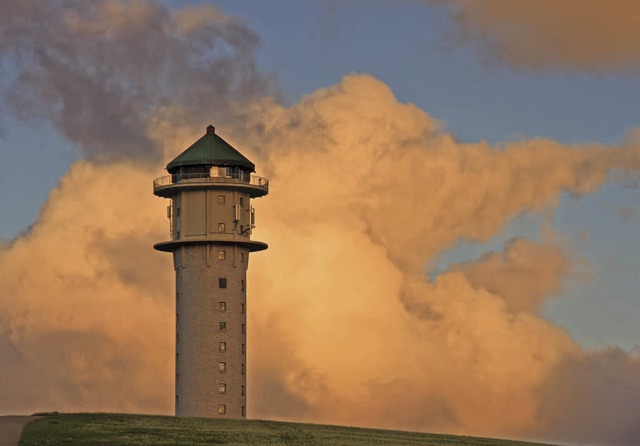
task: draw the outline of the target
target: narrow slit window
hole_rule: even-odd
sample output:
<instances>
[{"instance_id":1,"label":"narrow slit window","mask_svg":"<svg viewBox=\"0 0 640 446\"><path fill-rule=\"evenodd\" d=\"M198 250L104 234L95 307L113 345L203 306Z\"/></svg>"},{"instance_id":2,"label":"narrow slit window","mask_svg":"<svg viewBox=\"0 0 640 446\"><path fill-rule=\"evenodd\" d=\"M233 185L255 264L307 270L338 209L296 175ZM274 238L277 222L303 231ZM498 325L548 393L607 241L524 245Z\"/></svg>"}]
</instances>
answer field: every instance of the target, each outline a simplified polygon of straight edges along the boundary
<instances>
[{"instance_id":1,"label":"narrow slit window","mask_svg":"<svg viewBox=\"0 0 640 446\"><path fill-rule=\"evenodd\" d=\"M219 393L221 394L225 394L227 388L226 383L220 383L219 386Z\"/></svg>"},{"instance_id":2,"label":"narrow slit window","mask_svg":"<svg viewBox=\"0 0 640 446\"><path fill-rule=\"evenodd\" d=\"M244 396L245 394L245 385L242 385L241 388L241 396Z\"/></svg>"},{"instance_id":3,"label":"narrow slit window","mask_svg":"<svg viewBox=\"0 0 640 446\"><path fill-rule=\"evenodd\" d=\"M245 312L245 305L243 302L241 305L241 313L244 314Z\"/></svg>"},{"instance_id":4,"label":"narrow slit window","mask_svg":"<svg viewBox=\"0 0 640 446\"><path fill-rule=\"evenodd\" d=\"M227 286L227 279L225 278L219 278L219 288L226 288Z\"/></svg>"},{"instance_id":5,"label":"narrow slit window","mask_svg":"<svg viewBox=\"0 0 640 446\"><path fill-rule=\"evenodd\" d=\"M244 205L244 198L242 197L240 197L239 200L240 207L243 207Z\"/></svg>"},{"instance_id":6,"label":"narrow slit window","mask_svg":"<svg viewBox=\"0 0 640 446\"><path fill-rule=\"evenodd\" d=\"M226 352L227 350L227 346L226 342L219 342L219 352Z\"/></svg>"},{"instance_id":7,"label":"narrow slit window","mask_svg":"<svg viewBox=\"0 0 640 446\"><path fill-rule=\"evenodd\" d=\"M241 364L241 374L244 375L245 375L245 364Z\"/></svg>"},{"instance_id":8,"label":"narrow slit window","mask_svg":"<svg viewBox=\"0 0 640 446\"><path fill-rule=\"evenodd\" d=\"M246 326L243 322L243 324L241 324L241 332L242 334L246 334Z\"/></svg>"},{"instance_id":9,"label":"narrow slit window","mask_svg":"<svg viewBox=\"0 0 640 446\"><path fill-rule=\"evenodd\" d=\"M246 352L245 345L243 342L241 345L241 354L245 354Z\"/></svg>"},{"instance_id":10,"label":"narrow slit window","mask_svg":"<svg viewBox=\"0 0 640 446\"><path fill-rule=\"evenodd\" d=\"M245 261L245 253L241 253L241 263L244 263Z\"/></svg>"},{"instance_id":11,"label":"narrow slit window","mask_svg":"<svg viewBox=\"0 0 640 446\"><path fill-rule=\"evenodd\" d=\"M241 280L241 291L245 291L245 280Z\"/></svg>"},{"instance_id":12,"label":"narrow slit window","mask_svg":"<svg viewBox=\"0 0 640 446\"><path fill-rule=\"evenodd\" d=\"M245 414L245 406L241 406L241 416L243 417L247 416Z\"/></svg>"}]
</instances>

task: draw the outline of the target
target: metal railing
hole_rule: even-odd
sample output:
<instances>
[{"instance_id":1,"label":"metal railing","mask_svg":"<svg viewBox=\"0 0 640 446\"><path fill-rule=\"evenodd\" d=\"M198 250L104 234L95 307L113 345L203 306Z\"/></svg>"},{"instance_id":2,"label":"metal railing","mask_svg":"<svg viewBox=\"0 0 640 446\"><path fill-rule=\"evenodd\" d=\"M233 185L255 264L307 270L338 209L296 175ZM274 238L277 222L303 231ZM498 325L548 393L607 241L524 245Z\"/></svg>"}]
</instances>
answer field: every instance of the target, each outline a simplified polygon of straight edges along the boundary
<instances>
[{"instance_id":1,"label":"metal railing","mask_svg":"<svg viewBox=\"0 0 640 446\"><path fill-rule=\"evenodd\" d=\"M168 175L156 178L153 182L154 191L160 188L180 184L191 184L195 185L202 184L229 184L248 185L255 186L268 192L268 186L269 182L267 178L251 174L239 174L228 176L211 176L206 173L189 173L187 174L176 174Z\"/></svg>"}]
</instances>

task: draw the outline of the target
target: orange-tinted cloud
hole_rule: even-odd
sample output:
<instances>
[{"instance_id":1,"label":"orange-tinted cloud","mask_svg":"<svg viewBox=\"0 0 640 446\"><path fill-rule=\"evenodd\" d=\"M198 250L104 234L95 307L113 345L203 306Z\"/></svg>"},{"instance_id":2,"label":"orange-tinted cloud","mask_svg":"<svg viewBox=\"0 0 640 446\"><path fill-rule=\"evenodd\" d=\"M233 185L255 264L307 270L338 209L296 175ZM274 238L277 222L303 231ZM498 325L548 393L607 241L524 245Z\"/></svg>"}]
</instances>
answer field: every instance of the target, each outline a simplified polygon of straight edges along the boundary
<instances>
[{"instance_id":1,"label":"orange-tinted cloud","mask_svg":"<svg viewBox=\"0 0 640 446\"><path fill-rule=\"evenodd\" d=\"M450 135L439 132L432 118L413 105L399 103L386 85L369 76L355 75L286 109L267 100L246 115L243 133L220 133L246 154L271 181L271 194L255 203L258 215L257 238L269 242L270 250L252 256L249 274L249 416L513 437L579 438L585 431L604 444L636 436L634 416L615 417L597 408L578 411L590 390L588 377L606 367L598 398L616 401L616 382L624 383L626 394L640 396L633 357L619 351L614 362L608 356L584 352L566 332L532 311L547 294L557 291L563 274L571 267L571 261L554 245L514 241L501 256L489 256L475 265L457 266L429 283L422 273L432 259L461 238L484 241L520 212L554 206L563 190L585 195L603 184L609 172L638 169L638 147L569 146L546 140L520 141L498 149L484 144L458 144ZM0 352L5 363L0 370L0 396L5 411L66 410L103 410L171 413L173 401L173 283L170 256L151 250L152 243L167 238L166 202L151 195L149 185L155 171L122 162L98 165L85 161L76 163L53 192L34 228L0 253ZM160 109L147 131L168 159L190 144L202 130L164 126L179 109ZM554 391L565 410L577 409L566 429L557 412L544 412ZM587 375L562 395L557 393L573 369ZM514 277L539 285L532 290L513 289ZM619 410L626 415L632 406L624 403Z\"/></svg>"},{"instance_id":2,"label":"orange-tinted cloud","mask_svg":"<svg viewBox=\"0 0 640 446\"><path fill-rule=\"evenodd\" d=\"M618 0L614 2L605 2L598 0L481 0L433 0L450 7L461 39L485 50L490 57L506 60L513 67L525 69L556 69L595 72L637 72L640 67L640 4L633 0Z\"/></svg>"}]
</instances>

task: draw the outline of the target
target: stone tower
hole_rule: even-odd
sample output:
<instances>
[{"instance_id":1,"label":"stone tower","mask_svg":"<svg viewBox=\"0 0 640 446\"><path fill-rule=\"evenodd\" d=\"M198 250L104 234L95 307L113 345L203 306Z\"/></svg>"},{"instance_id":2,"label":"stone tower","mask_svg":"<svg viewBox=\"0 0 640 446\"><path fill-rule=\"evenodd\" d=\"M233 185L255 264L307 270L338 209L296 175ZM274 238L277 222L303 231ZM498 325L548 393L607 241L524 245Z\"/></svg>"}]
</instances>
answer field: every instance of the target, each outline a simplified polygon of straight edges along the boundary
<instances>
[{"instance_id":1,"label":"stone tower","mask_svg":"<svg viewBox=\"0 0 640 446\"><path fill-rule=\"evenodd\" d=\"M256 170L254 164L216 134L213 126L209 126L203 136L167 165L168 175L154 180L154 195L172 199L167 214L169 218L171 239L154 245L155 249L166 252L172 252L176 277L176 350L175 409L177 416L244 418L246 414L246 345L247 284L246 275L250 252L264 250L267 244L249 239L256 222L251 199L268 194L268 180L251 174Z\"/></svg>"}]
</instances>

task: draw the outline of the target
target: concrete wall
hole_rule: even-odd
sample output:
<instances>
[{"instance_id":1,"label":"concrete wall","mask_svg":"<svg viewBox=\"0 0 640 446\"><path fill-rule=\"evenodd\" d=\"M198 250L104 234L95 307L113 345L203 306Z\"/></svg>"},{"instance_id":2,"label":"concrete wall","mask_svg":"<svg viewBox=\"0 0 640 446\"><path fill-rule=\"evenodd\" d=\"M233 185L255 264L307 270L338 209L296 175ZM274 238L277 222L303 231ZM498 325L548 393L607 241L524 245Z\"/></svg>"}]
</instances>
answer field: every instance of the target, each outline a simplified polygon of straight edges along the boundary
<instances>
[{"instance_id":1,"label":"concrete wall","mask_svg":"<svg viewBox=\"0 0 640 446\"><path fill-rule=\"evenodd\" d=\"M250 226L250 194L232 190L209 189L207 190L187 190L179 192L173 199L172 208L172 222L173 232L171 237L175 240L183 240L209 238L224 240L239 240L244 241L248 240L251 231L247 230ZM234 206L239 206L238 216L239 220L234 222L236 214ZM220 224L224 224L224 229L221 229Z\"/></svg>"},{"instance_id":2,"label":"concrete wall","mask_svg":"<svg viewBox=\"0 0 640 446\"><path fill-rule=\"evenodd\" d=\"M248 249L225 245L208 244L204 245L184 245L173 252L176 277L176 416L191 416L237 418L246 417L246 275L249 253ZM220 288L220 278L226 279L226 288ZM223 373L219 370L220 362L227 366ZM225 393L220 393L220 384L226 385ZM220 349L220 342L225 342L225 352ZM225 329L221 331L220 322L226 323ZM220 406L225 406L225 414L220 413ZM219 252L224 252L224 259L219 259ZM225 302L225 308L221 308L221 302Z\"/></svg>"}]
</instances>

